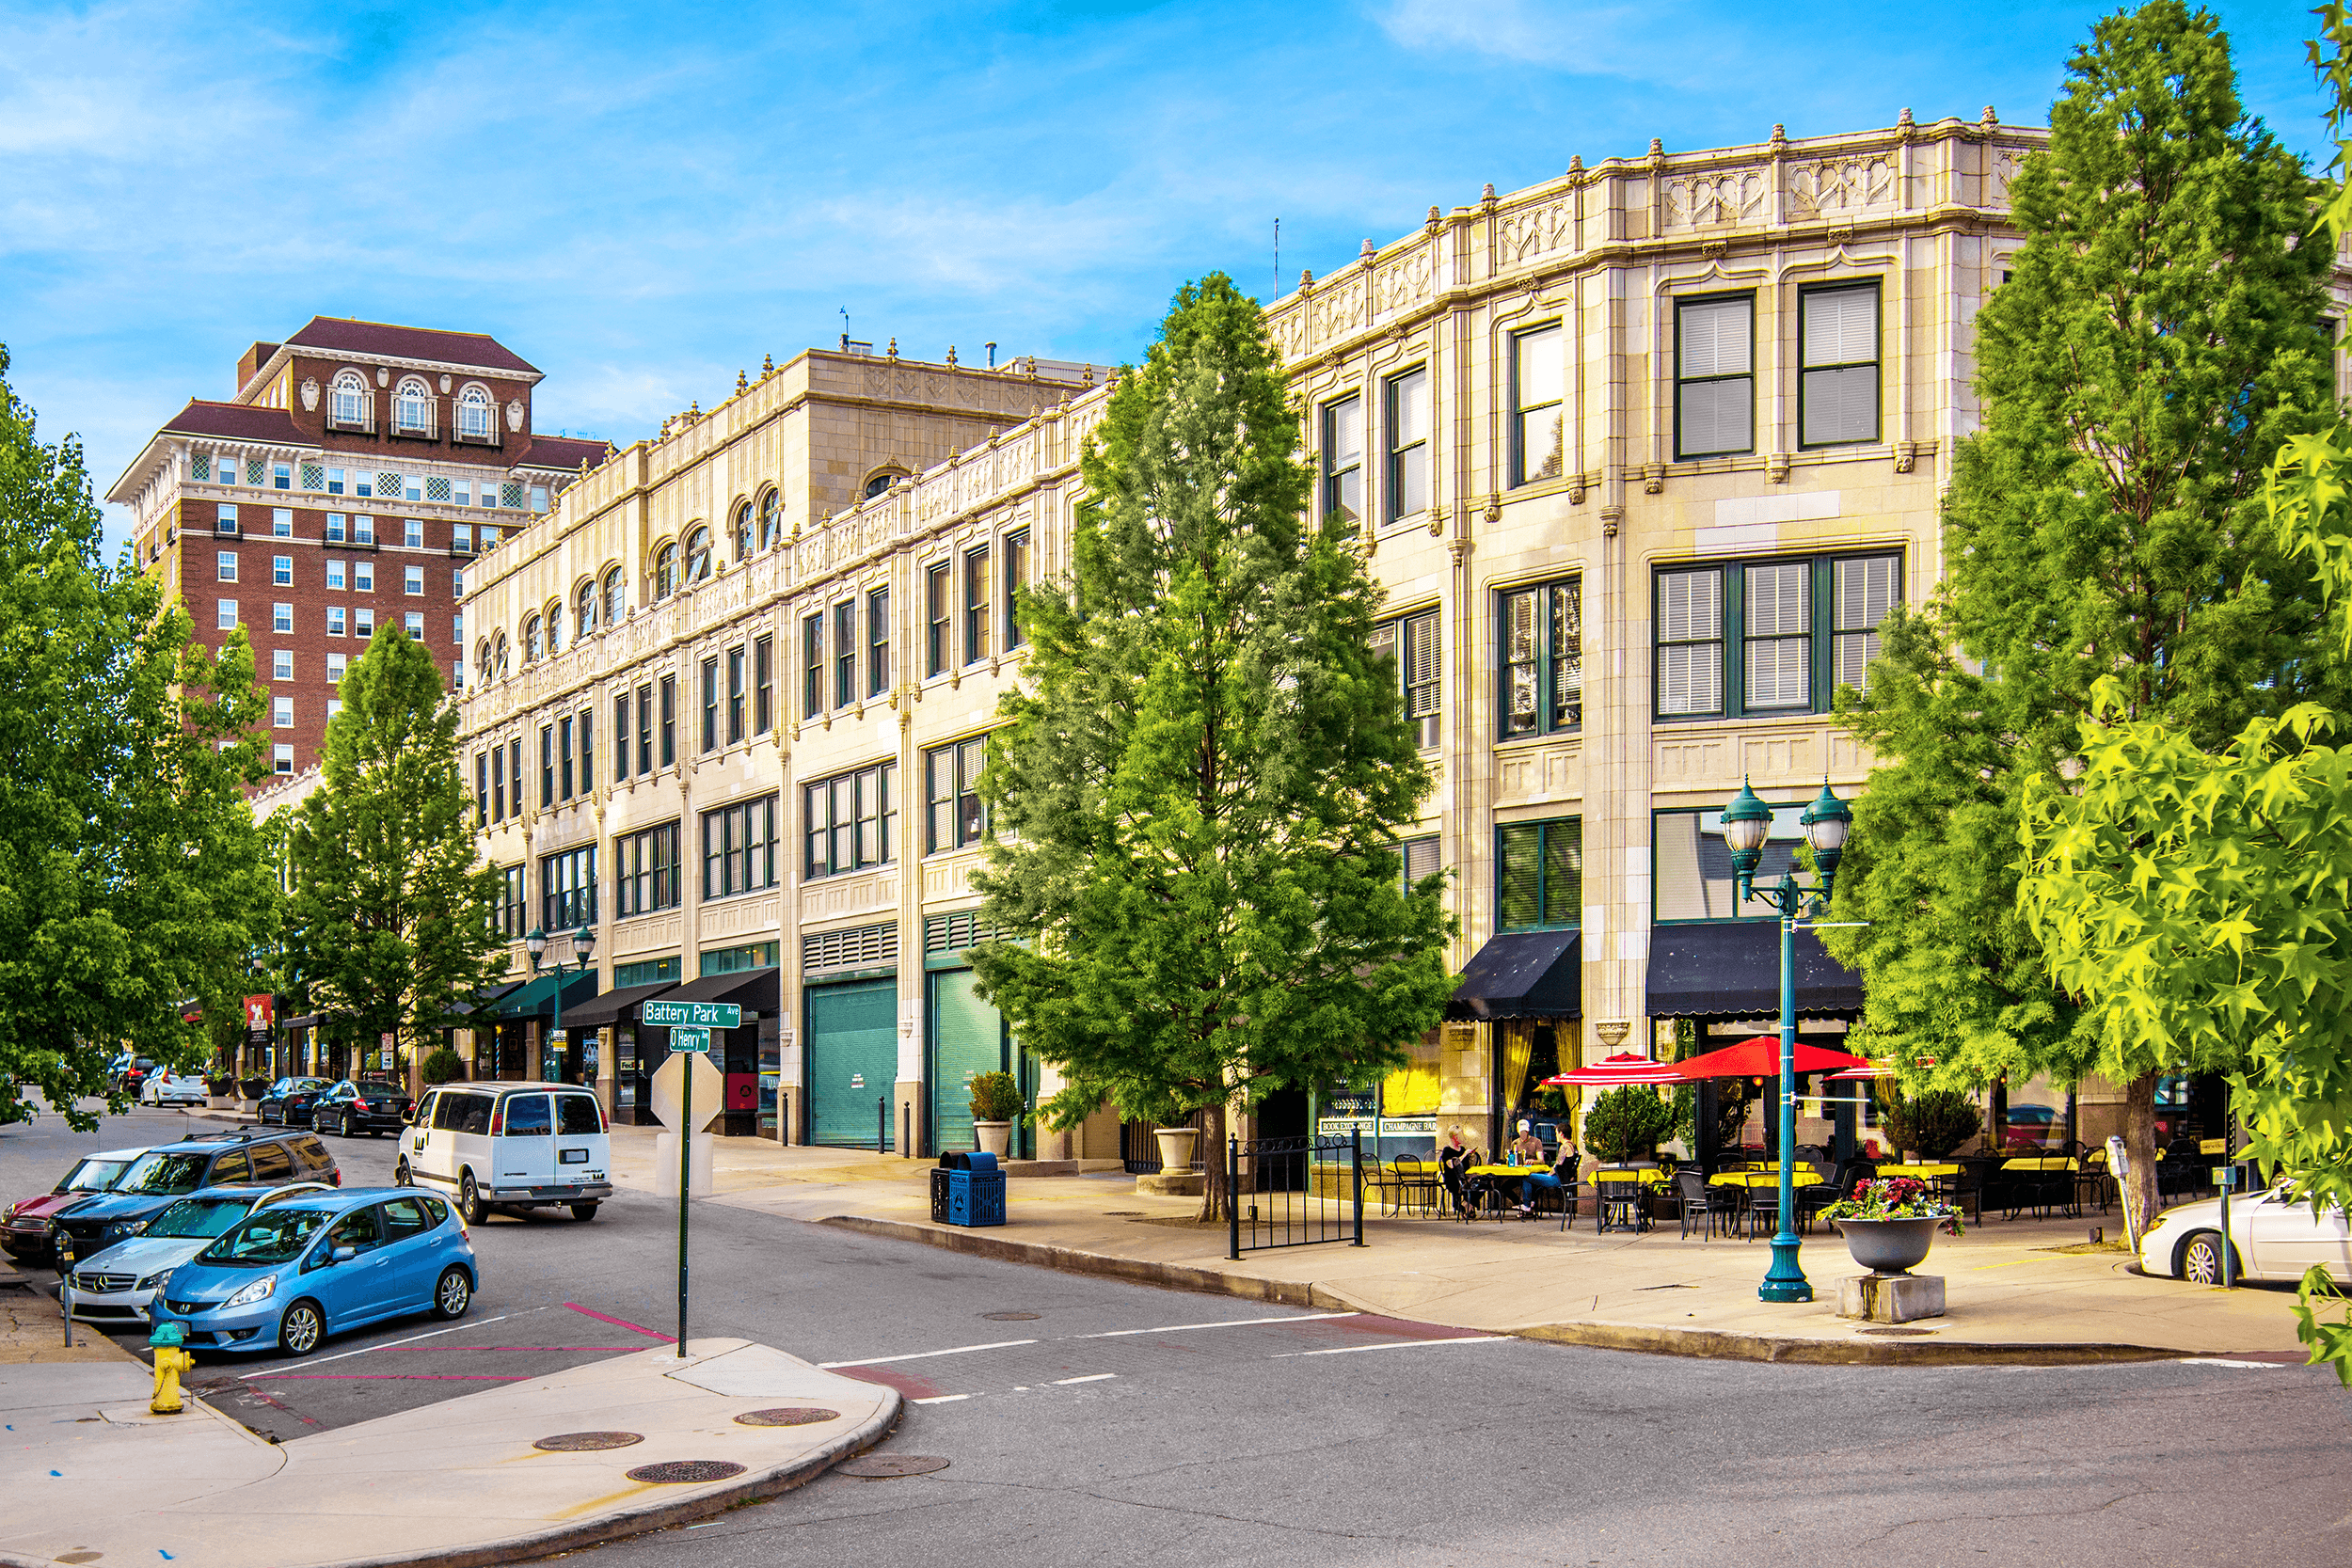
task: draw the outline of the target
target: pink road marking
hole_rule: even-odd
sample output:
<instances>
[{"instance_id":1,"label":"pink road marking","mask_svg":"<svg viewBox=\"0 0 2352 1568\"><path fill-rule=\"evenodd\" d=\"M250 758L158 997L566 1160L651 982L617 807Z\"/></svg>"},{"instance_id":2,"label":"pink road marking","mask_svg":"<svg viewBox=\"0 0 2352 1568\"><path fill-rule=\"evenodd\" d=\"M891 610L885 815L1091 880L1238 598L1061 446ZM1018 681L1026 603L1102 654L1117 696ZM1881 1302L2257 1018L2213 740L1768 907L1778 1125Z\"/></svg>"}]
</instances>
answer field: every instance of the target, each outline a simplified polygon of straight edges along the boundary
<instances>
[{"instance_id":1,"label":"pink road marking","mask_svg":"<svg viewBox=\"0 0 2352 1568\"><path fill-rule=\"evenodd\" d=\"M400 1350L431 1353L446 1351L546 1351L567 1352L610 1351L625 1348L617 1345L516 1345L506 1346L485 1345L449 1345L434 1346L413 1345L383 1345L370 1348L373 1351Z\"/></svg>"},{"instance_id":2,"label":"pink road marking","mask_svg":"<svg viewBox=\"0 0 2352 1568\"><path fill-rule=\"evenodd\" d=\"M564 1303L567 1308L596 1320L630 1330L666 1344L676 1343L675 1338L638 1324L589 1309L575 1303Z\"/></svg>"},{"instance_id":3,"label":"pink road marking","mask_svg":"<svg viewBox=\"0 0 2352 1568\"><path fill-rule=\"evenodd\" d=\"M347 1380L369 1379L474 1381L527 1381L531 1379L518 1375L401 1373L351 1373L340 1374L288 1372L273 1372L261 1375L271 1380L295 1379L315 1380Z\"/></svg>"}]
</instances>

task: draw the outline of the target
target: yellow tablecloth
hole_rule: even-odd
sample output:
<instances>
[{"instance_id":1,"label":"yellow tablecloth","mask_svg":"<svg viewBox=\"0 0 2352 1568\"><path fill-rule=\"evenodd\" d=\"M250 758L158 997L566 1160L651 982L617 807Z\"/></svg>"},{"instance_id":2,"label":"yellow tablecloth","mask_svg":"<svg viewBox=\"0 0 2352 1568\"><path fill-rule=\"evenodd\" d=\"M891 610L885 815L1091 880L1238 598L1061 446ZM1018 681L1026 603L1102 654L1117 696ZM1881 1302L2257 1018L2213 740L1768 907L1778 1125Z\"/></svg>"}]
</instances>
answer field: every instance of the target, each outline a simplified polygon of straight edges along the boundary
<instances>
[{"instance_id":1,"label":"yellow tablecloth","mask_svg":"<svg viewBox=\"0 0 2352 1568\"><path fill-rule=\"evenodd\" d=\"M2075 1161L2068 1157L2024 1157L2006 1161L2001 1169L2012 1171L2071 1171L2076 1168Z\"/></svg>"},{"instance_id":2,"label":"yellow tablecloth","mask_svg":"<svg viewBox=\"0 0 2352 1568\"><path fill-rule=\"evenodd\" d=\"M1595 1184L1638 1182L1644 1185L1663 1185L1670 1180L1669 1173L1660 1169L1617 1170L1599 1169L1586 1173L1586 1180Z\"/></svg>"},{"instance_id":3,"label":"yellow tablecloth","mask_svg":"<svg viewBox=\"0 0 2352 1568\"><path fill-rule=\"evenodd\" d=\"M1955 1164L1883 1164L1878 1168L1878 1178L1904 1177L1922 1180L1942 1176L1957 1176L1963 1167Z\"/></svg>"},{"instance_id":4,"label":"yellow tablecloth","mask_svg":"<svg viewBox=\"0 0 2352 1568\"><path fill-rule=\"evenodd\" d=\"M1710 1184L1736 1185L1756 1188L1777 1187L1780 1174L1773 1171L1722 1172L1710 1179ZM1826 1183L1827 1179L1808 1171L1792 1176L1792 1185L1799 1188Z\"/></svg>"}]
</instances>

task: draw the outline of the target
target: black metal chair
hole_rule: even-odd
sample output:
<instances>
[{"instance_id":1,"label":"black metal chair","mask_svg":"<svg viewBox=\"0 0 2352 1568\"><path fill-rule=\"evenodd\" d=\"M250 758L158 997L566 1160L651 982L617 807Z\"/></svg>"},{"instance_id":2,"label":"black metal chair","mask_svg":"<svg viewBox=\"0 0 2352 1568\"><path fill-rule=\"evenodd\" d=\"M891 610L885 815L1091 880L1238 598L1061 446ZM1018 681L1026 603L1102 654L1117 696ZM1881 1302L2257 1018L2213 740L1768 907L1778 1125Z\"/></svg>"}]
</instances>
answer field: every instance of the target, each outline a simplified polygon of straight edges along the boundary
<instances>
[{"instance_id":1,"label":"black metal chair","mask_svg":"<svg viewBox=\"0 0 2352 1568\"><path fill-rule=\"evenodd\" d=\"M1531 1198L1529 1218L1542 1217L1546 1201L1558 1203L1562 1216L1561 1232L1567 1231L1580 1212L1578 1167L1581 1162L1580 1156L1569 1155L1563 1164L1554 1164L1553 1172L1561 1181L1557 1189L1545 1185L1531 1185L1526 1189Z\"/></svg>"},{"instance_id":2,"label":"black metal chair","mask_svg":"<svg viewBox=\"0 0 2352 1568\"><path fill-rule=\"evenodd\" d=\"M1435 1163L1408 1157L1400 1157L1392 1163L1390 1175L1384 1186L1391 1196L1397 1213L1411 1210L1424 1213L1434 1213L1442 1205L1445 1190Z\"/></svg>"},{"instance_id":3,"label":"black metal chair","mask_svg":"<svg viewBox=\"0 0 2352 1568\"><path fill-rule=\"evenodd\" d=\"M1702 1240L1710 1240L1718 1227L1728 1236L1736 1232L1740 1208L1736 1188L1727 1185L1719 1187L1708 1184L1705 1173L1695 1166L1687 1166L1675 1173L1680 1210L1681 1238L1686 1239L1694 1226L1702 1230Z\"/></svg>"}]
</instances>

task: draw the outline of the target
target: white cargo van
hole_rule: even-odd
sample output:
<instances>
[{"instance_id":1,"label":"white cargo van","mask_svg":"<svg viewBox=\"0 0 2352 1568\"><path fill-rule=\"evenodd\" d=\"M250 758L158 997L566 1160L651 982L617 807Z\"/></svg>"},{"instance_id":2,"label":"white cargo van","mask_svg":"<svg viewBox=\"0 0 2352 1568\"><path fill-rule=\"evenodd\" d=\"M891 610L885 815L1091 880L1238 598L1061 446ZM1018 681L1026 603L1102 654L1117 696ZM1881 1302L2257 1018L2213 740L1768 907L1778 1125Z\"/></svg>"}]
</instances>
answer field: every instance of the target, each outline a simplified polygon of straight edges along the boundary
<instances>
[{"instance_id":1,"label":"white cargo van","mask_svg":"<svg viewBox=\"0 0 2352 1568\"><path fill-rule=\"evenodd\" d=\"M612 1196L609 1132L601 1105L593 1091L577 1085L535 1082L449 1084L428 1091L403 1134L393 1180L401 1185L427 1184L451 1192L468 1224L481 1224L492 1209L569 1207L576 1220L592 1220L601 1200Z\"/></svg>"}]
</instances>

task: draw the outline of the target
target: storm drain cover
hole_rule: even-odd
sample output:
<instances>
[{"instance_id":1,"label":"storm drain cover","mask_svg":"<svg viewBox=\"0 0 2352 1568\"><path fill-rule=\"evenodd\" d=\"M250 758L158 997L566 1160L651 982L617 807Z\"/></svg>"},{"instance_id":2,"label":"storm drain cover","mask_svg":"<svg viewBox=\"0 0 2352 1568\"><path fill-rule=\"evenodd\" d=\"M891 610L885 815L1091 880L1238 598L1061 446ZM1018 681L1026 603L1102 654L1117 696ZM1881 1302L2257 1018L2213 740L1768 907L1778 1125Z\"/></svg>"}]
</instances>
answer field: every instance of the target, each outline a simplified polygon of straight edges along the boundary
<instances>
[{"instance_id":1,"label":"storm drain cover","mask_svg":"<svg viewBox=\"0 0 2352 1568\"><path fill-rule=\"evenodd\" d=\"M642 1434L621 1431L594 1431L559 1434L536 1440L533 1445L535 1449L550 1451L588 1451L619 1449L643 1442Z\"/></svg>"},{"instance_id":2,"label":"storm drain cover","mask_svg":"<svg viewBox=\"0 0 2352 1568\"><path fill-rule=\"evenodd\" d=\"M1931 1329L1899 1326L1863 1327L1856 1332L1866 1335L1891 1337L1931 1336L1935 1331Z\"/></svg>"},{"instance_id":3,"label":"storm drain cover","mask_svg":"<svg viewBox=\"0 0 2352 1568\"><path fill-rule=\"evenodd\" d=\"M813 1407L776 1407L747 1412L735 1418L736 1423L755 1427L788 1427L820 1423L839 1419L839 1413L834 1410Z\"/></svg>"},{"instance_id":4,"label":"storm drain cover","mask_svg":"<svg viewBox=\"0 0 2352 1568\"><path fill-rule=\"evenodd\" d=\"M983 1320L1006 1322L1037 1320L1041 1315L1032 1312L1019 1311L1000 1311L982 1314Z\"/></svg>"},{"instance_id":5,"label":"storm drain cover","mask_svg":"<svg viewBox=\"0 0 2352 1568\"><path fill-rule=\"evenodd\" d=\"M870 1454L840 1464L835 1468L836 1474L871 1479L885 1479L931 1473L947 1467L950 1462L943 1457L895 1454L876 1455Z\"/></svg>"},{"instance_id":6,"label":"storm drain cover","mask_svg":"<svg viewBox=\"0 0 2352 1568\"><path fill-rule=\"evenodd\" d=\"M644 1483L700 1483L725 1480L744 1473L746 1465L730 1462L700 1460L658 1463L640 1466L626 1472L628 1479Z\"/></svg>"}]
</instances>

